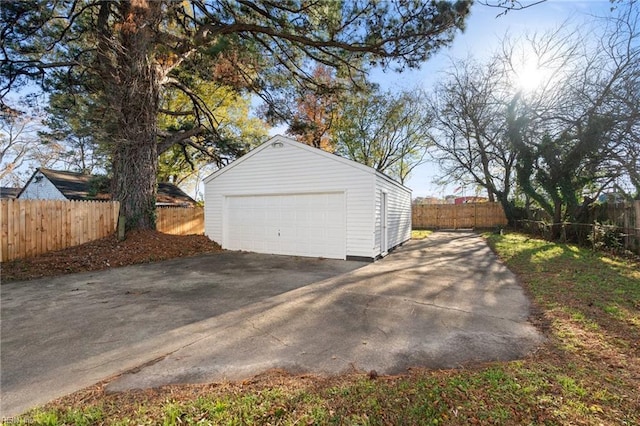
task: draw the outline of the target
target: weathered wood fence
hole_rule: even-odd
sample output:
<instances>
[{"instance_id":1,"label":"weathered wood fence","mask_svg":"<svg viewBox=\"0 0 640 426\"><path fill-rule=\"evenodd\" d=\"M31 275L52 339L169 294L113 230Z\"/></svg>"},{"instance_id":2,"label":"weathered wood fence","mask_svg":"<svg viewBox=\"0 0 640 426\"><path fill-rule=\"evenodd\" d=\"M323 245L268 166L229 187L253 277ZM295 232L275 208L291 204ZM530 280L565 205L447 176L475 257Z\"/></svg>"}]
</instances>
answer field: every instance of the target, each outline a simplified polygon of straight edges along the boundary
<instances>
[{"instance_id":1,"label":"weathered wood fence","mask_svg":"<svg viewBox=\"0 0 640 426\"><path fill-rule=\"evenodd\" d=\"M85 201L31 200L0 199L0 224L1 228L0 261L4 261L35 256L49 251L53 251L81 244L110 235L116 230L119 208L119 202Z\"/></svg>"},{"instance_id":2,"label":"weathered wood fence","mask_svg":"<svg viewBox=\"0 0 640 426\"><path fill-rule=\"evenodd\" d=\"M156 228L158 231L168 234L181 235L204 234L204 211L203 207L187 208L163 207L157 209Z\"/></svg>"},{"instance_id":3,"label":"weathered wood fence","mask_svg":"<svg viewBox=\"0 0 640 426\"><path fill-rule=\"evenodd\" d=\"M117 226L119 210L119 202L87 201L25 200L5 199L0 201L0 224L1 228L0 255L1 262L22 258L32 257L44 253L78 245L114 234ZM157 230L164 233L177 235L204 234L204 208L171 208L157 208Z\"/></svg>"},{"instance_id":4,"label":"weathered wood fence","mask_svg":"<svg viewBox=\"0 0 640 426\"><path fill-rule=\"evenodd\" d=\"M483 203L451 204L416 205L412 206L412 225L414 229L449 229L472 228L493 228L499 226L506 226L508 222L500 203L494 203L487 202Z\"/></svg>"}]
</instances>

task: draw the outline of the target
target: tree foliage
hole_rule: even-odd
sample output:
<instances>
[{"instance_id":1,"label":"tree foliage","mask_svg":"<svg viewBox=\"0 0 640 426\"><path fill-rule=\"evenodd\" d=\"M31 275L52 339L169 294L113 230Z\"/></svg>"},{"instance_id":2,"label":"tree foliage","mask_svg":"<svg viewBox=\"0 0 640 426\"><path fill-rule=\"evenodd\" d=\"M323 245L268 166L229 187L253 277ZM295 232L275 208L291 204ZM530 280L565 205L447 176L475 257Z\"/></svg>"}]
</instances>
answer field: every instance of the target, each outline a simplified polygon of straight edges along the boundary
<instances>
[{"instance_id":1,"label":"tree foliage","mask_svg":"<svg viewBox=\"0 0 640 426\"><path fill-rule=\"evenodd\" d=\"M250 115L250 100L230 87L212 83L202 82L198 87L198 91L216 120L214 124L215 137L211 136L213 132L208 132L188 139L172 146L160 154L158 176L158 182L171 182L179 184L198 173L201 168L211 163L219 168L256 146L266 138L268 128L263 121ZM159 121L159 128L168 131L193 128L196 124L191 115L163 115ZM182 93L176 93L172 99L166 99L167 104L164 109L174 111L182 111L190 105L189 101Z\"/></svg>"},{"instance_id":2,"label":"tree foliage","mask_svg":"<svg viewBox=\"0 0 640 426\"><path fill-rule=\"evenodd\" d=\"M300 87L295 96L296 108L289 123L287 134L292 136L297 140L311 146L330 152L335 151L335 144L331 135L332 129L339 116L343 91L342 85L337 81L330 68L319 64L313 72L314 81L318 83L316 87Z\"/></svg>"},{"instance_id":3,"label":"tree foliage","mask_svg":"<svg viewBox=\"0 0 640 426\"><path fill-rule=\"evenodd\" d=\"M403 92L395 94L390 92L381 92L377 86L370 86L365 90L354 93L343 99L340 115L333 132L337 154L364 164L390 176L403 183L413 169L424 161L427 149L433 144L430 133L431 117L424 105L424 100L419 92Z\"/></svg>"},{"instance_id":4,"label":"tree foliage","mask_svg":"<svg viewBox=\"0 0 640 426\"><path fill-rule=\"evenodd\" d=\"M419 65L440 47L450 42L468 13L471 1L403 1L373 2L366 0L335 2L220 0L151 1L147 0L32 0L4 3L1 12L1 34L0 97L29 80L39 82L45 91L64 89L68 93L90 93L96 100L91 122L108 136L108 150L113 178L111 191L120 203L129 228L154 228L157 161L159 153L209 132L211 137L218 138L214 115L195 88L201 82L217 81L233 87L258 93L277 112L277 89L292 85L313 85L310 62L321 63L349 74L358 72L351 64L378 64L400 69ZM159 116L187 113L187 110L164 111L165 98L179 91L188 98L194 126L166 131L159 128Z\"/></svg>"},{"instance_id":5,"label":"tree foliage","mask_svg":"<svg viewBox=\"0 0 640 426\"><path fill-rule=\"evenodd\" d=\"M99 128L91 125L92 121L90 117L95 113L95 99L90 95L83 96L61 92L49 94L49 104L47 108L47 115L43 121L44 129L39 132L40 144L60 144L63 148L60 154L58 163L64 163L63 169L87 174L102 173L109 168L107 147L108 136Z\"/></svg>"},{"instance_id":6,"label":"tree foliage","mask_svg":"<svg viewBox=\"0 0 640 426\"><path fill-rule=\"evenodd\" d=\"M628 198L640 196L638 151L640 69L640 36L638 3L634 1L614 7L612 16L600 18L586 30L567 25L546 33L529 35L520 39L504 38L501 50L482 64L472 60L455 62L443 81L438 84L431 105L436 117L437 158L443 168L444 177L453 180L471 181L481 185L502 202L508 217L513 193L517 191L546 211L556 225L564 221L581 221L589 207L603 191L624 192Z\"/></svg>"},{"instance_id":7,"label":"tree foliage","mask_svg":"<svg viewBox=\"0 0 640 426\"><path fill-rule=\"evenodd\" d=\"M633 156L625 157L619 153L627 151L640 121L638 107L634 104L640 84L638 69L640 54L638 10L632 3L630 7L619 12L600 33L595 40L573 32L567 35L560 32L530 40L534 51L538 52L542 61L561 64L539 91L529 96L523 95L514 98L507 115L508 137L518 158L516 166L518 183L521 189L553 217L554 223L565 221L580 221L599 193L607 188L614 188L621 180L631 181L638 168L637 160Z\"/></svg>"}]
</instances>

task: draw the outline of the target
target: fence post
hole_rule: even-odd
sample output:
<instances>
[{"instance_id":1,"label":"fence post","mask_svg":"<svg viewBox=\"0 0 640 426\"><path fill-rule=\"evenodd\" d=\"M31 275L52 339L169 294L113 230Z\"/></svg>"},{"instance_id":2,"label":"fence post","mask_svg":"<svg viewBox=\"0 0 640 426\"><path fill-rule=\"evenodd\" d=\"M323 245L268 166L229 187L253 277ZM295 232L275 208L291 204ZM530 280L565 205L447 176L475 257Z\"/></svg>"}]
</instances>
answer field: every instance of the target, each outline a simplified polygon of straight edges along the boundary
<instances>
[{"instance_id":1,"label":"fence post","mask_svg":"<svg viewBox=\"0 0 640 426\"><path fill-rule=\"evenodd\" d=\"M634 247L637 253L640 253L640 200L636 200L634 201L635 219L635 225L634 229L635 241L635 247Z\"/></svg>"},{"instance_id":2,"label":"fence post","mask_svg":"<svg viewBox=\"0 0 640 426\"><path fill-rule=\"evenodd\" d=\"M125 229L126 219L124 215L123 214L119 214L118 219L118 226L117 237L119 241L123 241L125 238Z\"/></svg>"}]
</instances>

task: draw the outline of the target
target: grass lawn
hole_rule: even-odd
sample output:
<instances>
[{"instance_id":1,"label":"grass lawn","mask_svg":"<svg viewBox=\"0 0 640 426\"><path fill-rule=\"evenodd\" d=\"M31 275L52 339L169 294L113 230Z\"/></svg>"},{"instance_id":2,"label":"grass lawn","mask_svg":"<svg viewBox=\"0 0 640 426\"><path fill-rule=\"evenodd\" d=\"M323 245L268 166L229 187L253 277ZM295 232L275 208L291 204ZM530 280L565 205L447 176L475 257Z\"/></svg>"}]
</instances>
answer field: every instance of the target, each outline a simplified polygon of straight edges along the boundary
<instances>
[{"instance_id":1,"label":"grass lawn","mask_svg":"<svg viewBox=\"0 0 640 426\"><path fill-rule=\"evenodd\" d=\"M525 360L478 365L456 370L436 371L417 369L402 376L374 377L364 374L354 374L337 377L293 376L275 370L246 382L166 387L154 390L106 394L99 385L66 397L19 419L24 424L112 424L116 425L249 424L295 425L314 424L369 425L405 424L448 425L486 424L525 425L640 425L640 268L638 264L573 246L542 241L518 234L486 235L491 246L517 275L534 302L532 319L548 336L548 343Z\"/></svg>"}]
</instances>

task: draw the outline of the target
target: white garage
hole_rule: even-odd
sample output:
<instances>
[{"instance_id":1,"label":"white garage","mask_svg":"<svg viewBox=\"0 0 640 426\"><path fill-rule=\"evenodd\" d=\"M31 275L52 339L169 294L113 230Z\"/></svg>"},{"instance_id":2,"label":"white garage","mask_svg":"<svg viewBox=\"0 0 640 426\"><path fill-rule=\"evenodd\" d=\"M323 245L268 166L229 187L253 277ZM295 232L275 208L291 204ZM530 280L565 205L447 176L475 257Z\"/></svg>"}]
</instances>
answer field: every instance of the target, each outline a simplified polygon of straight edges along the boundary
<instances>
[{"instance_id":1,"label":"white garage","mask_svg":"<svg viewBox=\"0 0 640 426\"><path fill-rule=\"evenodd\" d=\"M409 239L411 230L411 194L410 190L371 168L281 136L276 136L239 159L205 178L205 232L208 237L220 243L224 249L250 251L264 253L344 259L371 260L386 255L388 251Z\"/></svg>"}]
</instances>

